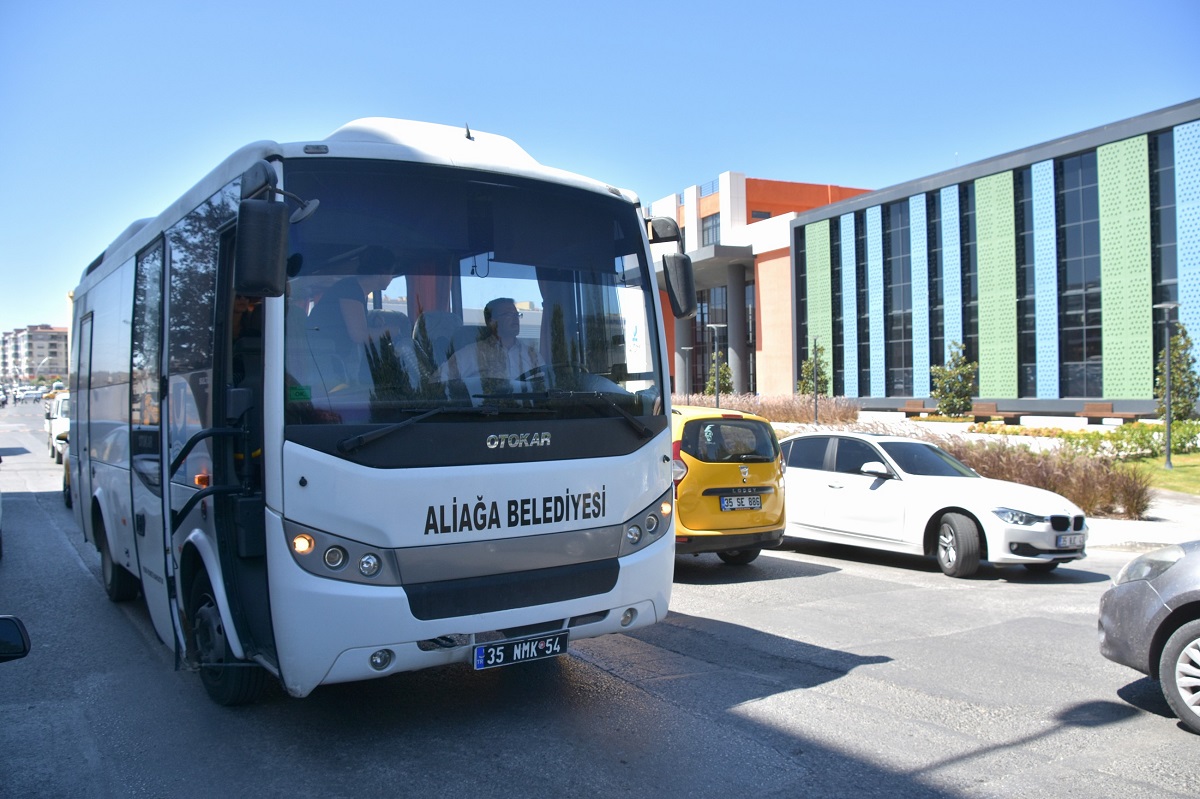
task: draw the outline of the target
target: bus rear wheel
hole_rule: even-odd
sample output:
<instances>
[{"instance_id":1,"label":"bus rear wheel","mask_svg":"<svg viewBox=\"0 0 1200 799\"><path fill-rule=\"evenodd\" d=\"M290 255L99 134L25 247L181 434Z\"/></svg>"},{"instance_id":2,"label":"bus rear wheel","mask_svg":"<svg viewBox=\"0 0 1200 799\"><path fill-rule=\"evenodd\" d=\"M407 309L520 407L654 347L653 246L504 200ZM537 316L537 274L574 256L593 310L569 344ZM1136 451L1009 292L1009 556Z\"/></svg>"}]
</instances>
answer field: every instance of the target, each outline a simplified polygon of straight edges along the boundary
<instances>
[{"instance_id":1,"label":"bus rear wheel","mask_svg":"<svg viewBox=\"0 0 1200 799\"><path fill-rule=\"evenodd\" d=\"M192 583L187 609L191 630L191 647L198 665L201 680L211 699L220 705L231 706L253 703L260 697L265 685L266 672L256 664L236 660L228 643L223 623L208 576L202 571Z\"/></svg>"}]
</instances>

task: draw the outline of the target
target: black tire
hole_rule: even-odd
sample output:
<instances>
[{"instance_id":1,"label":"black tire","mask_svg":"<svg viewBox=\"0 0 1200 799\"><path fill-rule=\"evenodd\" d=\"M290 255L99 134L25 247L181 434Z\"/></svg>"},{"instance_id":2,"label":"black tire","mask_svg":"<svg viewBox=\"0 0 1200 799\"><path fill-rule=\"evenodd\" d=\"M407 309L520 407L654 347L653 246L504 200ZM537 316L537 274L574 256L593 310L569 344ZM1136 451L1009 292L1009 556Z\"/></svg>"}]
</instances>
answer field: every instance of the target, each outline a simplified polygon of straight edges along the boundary
<instances>
[{"instance_id":1,"label":"black tire","mask_svg":"<svg viewBox=\"0 0 1200 799\"><path fill-rule=\"evenodd\" d=\"M729 565L746 565L752 562L760 555L761 548L746 548L748 549L729 550L716 553L723 562Z\"/></svg>"},{"instance_id":2,"label":"black tire","mask_svg":"<svg viewBox=\"0 0 1200 799\"><path fill-rule=\"evenodd\" d=\"M1163 694L1175 714L1186 727L1200 735L1200 619L1183 624L1168 640L1159 661L1159 676Z\"/></svg>"},{"instance_id":3,"label":"black tire","mask_svg":"<svg viewBox=\"0 0 1200 799\"><path fill-rule=\"evenodd\" d=\"M73 504L71 494L69 482L68 478L64 472L62 491L64 505L68 508L72 508Z\"/></svg>"},{"instance_id":4,"label":"black tire","mask_svg":"<svg viewBox=\"0 0 1200 799\"><path fill-rule=\"evenodd\" d=\"M54 452L55 463L59 465L63 464L63 452L59 449L56 446Z\"/></svg>"},{"instance_id":5,"label":"black tire","mask_svg":"<svg viewBox=\"0 0 1200 799\"><path fill-rule=\"evenodd\" d=\"M1023 564L1026 569L1034 573L1049 573L1055 570L1060 564L1057 562L1041 562L1039 563L1029 563Z\"/></svg>"},{"instance_id":6,"label":"black tire","mask_svg":"<svg viewBox=\"0 0 1200 799\"><path fill-rule=\"evenodd\" d=\"M110 547L104 527L103 522L97 519L95 533L101 556L101 569L104 586L107 595L112 602L117 603L128 601L136 598L139 594L140 586L138 579L122 566L114 561L110 552Z\"/></svg>"},{"instance_id":7,"label":"black tire","mask_svg":"<svg viewBox=\"0 0 1200 799\"><path fill-rule=\"evenodd\" d=\"M265 686L266 672L256 664L236 660L225 636L224 627L207 573L201 571L194 580L190 589L187 610L189 625L189 646L199 667L200 678L211 699L219 705L230 706L254 703L261 695Z\"/></svg>"},{"instance_id":8,"label":"black tire","mask_svg":"<svg viewBox=\"0 0 1200 799\"><path fill-rule=\"evenodd\" d=\"M939 523L936 554L938 563L943 573L950 577L963 578L972 576L977 572L980 561L980 534L976 523L965 515L956 513L945 513Z\"/></svg>"}]
</instances>

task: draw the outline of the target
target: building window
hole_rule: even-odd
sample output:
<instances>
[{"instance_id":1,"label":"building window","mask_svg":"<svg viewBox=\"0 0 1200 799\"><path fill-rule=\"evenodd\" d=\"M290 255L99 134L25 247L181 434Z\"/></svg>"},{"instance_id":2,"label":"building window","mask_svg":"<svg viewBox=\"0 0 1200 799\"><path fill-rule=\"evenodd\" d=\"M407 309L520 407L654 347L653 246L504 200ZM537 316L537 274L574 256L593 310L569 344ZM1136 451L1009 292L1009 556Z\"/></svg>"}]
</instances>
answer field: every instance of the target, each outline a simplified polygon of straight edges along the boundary
<instances>
[{"instance_id":1,"label":"building window","mask_svg":"<svg viewBox=\"0 0 1200 799\"><path fill-rule=\"evenodd\" d=\"M720 214L716 213L701 219L702 230L701 233L701 246L717 245L720 241Z\"/></svg>"},{"instance_id":2,"label":"building window","mask_svg":"<svg viewBox=\"0 0 1200 799\"><path fill-rule=\"evenodd\" d=\"M1060 291L1059 321L1060 379L1060 396L1085 398L1102 397L1102 358L1099 206L1096 152L1061 159L1056 165L1058 228L1058 283Z\"/></svg>"},{"instance_id":3,"label":"building window","mask_svg":"<svg viewBox=\"0 0 1200 799\"><path fill-rule=\"evenodd\" d=\"M943 260L942 252L941 191L931 191L926 193L926 216L927 220L928 266L930 361L934 366L946 363L944 323L945 312Z\"/></svg>"},{"instance_id":4,"label":"building window","mask_svg":"<svg viewBox=\"0 0 1200 799\"><path fill-rule=\"evenodd\" d=\"M1032 168L1024 168L1014 171L1015 222L1016 226L1016 269L1018 388L1018 397L1036 397L1036 338L1034 238Z\"/></svg>"},{"instance_id":5,"label":"building window","mask_svg":"<svg viewBox=\"0 0 1200 799\"><path fill-rule=\"evenodd\" d=\"M961 269L961 281L963 317L964 354L968 362L978 362L979 355L978 340L978 267L977 236L975 206L975 186L973 181L965 183L959 186L960 218ZM972 390L973 395L978 395L978 374Z\"/></svg>"},{"instance_id":6,"label":"building window","mask_svg":"<svg viewBox=\"0 0 1200 799\"><path fill-rule=\"evenodd\" d=\"M714 331L708 329L707 324L727 324L727 288L723 286L710 289L697 291L698 310L695 319L693 339L696 343L693 352L692 370L693 376L692 393L703 393L709 381L715 363L714 356L714 345L721 353L721 364L727 364L727 328Z\"/></svg>"},{"instance_id":7,"label":"building window","mask_svg":"<svg viewBox=\"0 0 1200 799\"><path fill-rule=\"evenodd\" d=\"M754 281L748 280L745 287L747 308L746 313L747 337L747 354L746 365L748 384L748 392L752 394L757 393L756 363L757 339L756 330L756 287Z\"/></svg>"},{"instance_id":8,"label":"building window","mask_svg":"<svg viewBox=\"0 0 1200 799\"><path fill-rule=\"evenodd\" d=\"M809 337L808 319L810 315L808 307L807 288L807 256L805 232L805 227L798 226L794 228L793 243L793 249L796 254L796 279L794 289L794 306L797 310L798 325L797 330L797 351L802 362L806 356ZM793 377L799 379L798 371Z\"/></svg>"},{"instance_id":9,"label":"building window","mask_svg":"<svg viewBox=\"0 0 1200 799\"><path fill-rule=\"evenodd\" d=\"M909 202L905 200L885 206L883 216L884 229L883 234L884 314L886 389L887 396L913 396L912 333L911 236L909 221Z\"/></svg>"},{"instance_id":10,"label":"building window","mask_svg":"<svg viewBox=\"0 0 1200 799\"><path fill-rule=\"evenodd\" d=\"M827 352L825 367L832 371L831 389L834 396L845 396L843 307L842 278L840 217L832 217L830 221L830 246L831 264L833 341Z\"/></svg>"},{"instance_id":11,"label":"building window","mask_svg":"<svg viewBox=\"0 0 1200 799\"><path fill-rule=\"evenodd\" d=\"M858 366L859 396L870 396L871 384L871 357L869 291L868 284L866 218L865 211L856 211L855 216L855 265L857 296L856 301L858 337Z\"/></svg>"},{"instance_id":12,"label":"building window","mask_svg":"<svg viewBox=\"0 0 1200 799\"><path fill-rule=\"evenodd\" d=\"M763 220L771 218L771 212L767 211L752 210L750 215L752 220Z\"/></svg>"},{"instance_id":13,"label":"building window","mask_svg":"<svg viewBox=\"0 0 1200 799\"><path fill-rule=\"evenodd\" d=\"M1153 299L1155 304L1179 301L1178 280L1174 160L1173 133L1168 131L1150 135L1149 142L1152 265ZM1165 346L1165 326L1159 323L1163 312L1154 311L1154 347L1155 369Z\"/></svg>"}]
</instances>

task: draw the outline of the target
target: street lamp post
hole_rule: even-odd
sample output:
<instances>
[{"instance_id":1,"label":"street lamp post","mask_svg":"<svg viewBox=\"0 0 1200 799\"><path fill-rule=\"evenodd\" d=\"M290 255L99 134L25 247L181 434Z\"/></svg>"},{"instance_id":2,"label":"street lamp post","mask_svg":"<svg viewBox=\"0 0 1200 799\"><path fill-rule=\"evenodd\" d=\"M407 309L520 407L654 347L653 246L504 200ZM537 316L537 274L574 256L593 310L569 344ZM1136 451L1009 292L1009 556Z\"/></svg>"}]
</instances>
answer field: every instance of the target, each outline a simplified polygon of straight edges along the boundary
<instances>
[{"instance_id":1,"label":"street lamp post","mask_svg":"<svg viewBox=\"0 0 1200 799\"><path fill-rule=\"evenodd\" d=\"M33 380L36 383L40 375L40 371L42 367L50 358L50 356L46 356L38 363L35 369Z\"/></svg>"},{"instance_id":2,"label":"street lamp post","mask_svg":"<svg viewBox=\"0 0 1200 799\"><path fill-rule=\"evenodd\" d=\"M725 324L710 323L705 325L712 333L713 349L716 359L714 378L714 384L715 400L714 407L719 408L720 404L720 374L721 358L720 351L718 347L719 339L719 331L726 328Z\"/></svg>"},{"instance_id":3,"label":"street lamp post","mask_svg":"<svg viewBox=\"0 0 1200 799\"><path fill-rule=\"evenodd\" d=\"M684 346L679 348L683 354L685 362L685 367L684 374L685 380L683 381L685 390L681 393L687 394L691 394L693 389L692 377L691 373L690 360L693 347L688 346Z\"/></svg>"},{"instance_id":4,"label":"street lamp post","mask_svg":"<svg viewBox=\"0 0 1200 799\"><path fill-rule=\"evenodd\" d=\"M1172 370L1171 353L1171 344L1172 332L1170 324L1171 311L1179 307L1179 302L1168 301L1156 304L1152 308L1164 310L1164 325L1166 334L1164 364L1165 450L1166 451L1164 469L1173 470L1171 446L1172 410L1171 399L1171 374Z\"/></svg>"}]
</instances>

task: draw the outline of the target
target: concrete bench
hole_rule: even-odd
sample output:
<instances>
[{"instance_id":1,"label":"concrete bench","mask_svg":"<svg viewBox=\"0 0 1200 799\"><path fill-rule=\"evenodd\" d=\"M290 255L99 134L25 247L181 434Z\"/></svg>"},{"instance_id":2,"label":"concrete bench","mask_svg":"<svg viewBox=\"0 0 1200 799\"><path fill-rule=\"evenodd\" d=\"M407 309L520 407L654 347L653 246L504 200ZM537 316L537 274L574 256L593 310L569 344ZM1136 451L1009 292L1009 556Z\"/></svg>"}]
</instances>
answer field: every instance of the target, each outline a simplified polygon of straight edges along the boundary
<instances>
[{"instance_id":1,"label":"concrete bench","mask_svg":"<svg viewBox=\"0 0 1200 799\"><path fill-rule=\"evenodd\" d=\"M976 402L972 404L972 414L975 423L985 423L991 421L996 417L1000 417L1005 424L1020 424L1020 412L1002 412L998 410L997 403L991 402Z\"/></svg>"},{"instance_id":2,"label":"concrete bench","mask_svg":"<svg viewBox=\"0 0 1200 799\"><path fill-rule=\"evenodd\" d=\"M1075 413L1076 417L1086 418L1089 424L1102 424L1105 418L1116 418L1121 420L1123 424L1136 421L1141 415L1133 412L1117 412L1113 410L1112 403L1085 403L1083 410Z\"/></svg>"}]
</instances>

